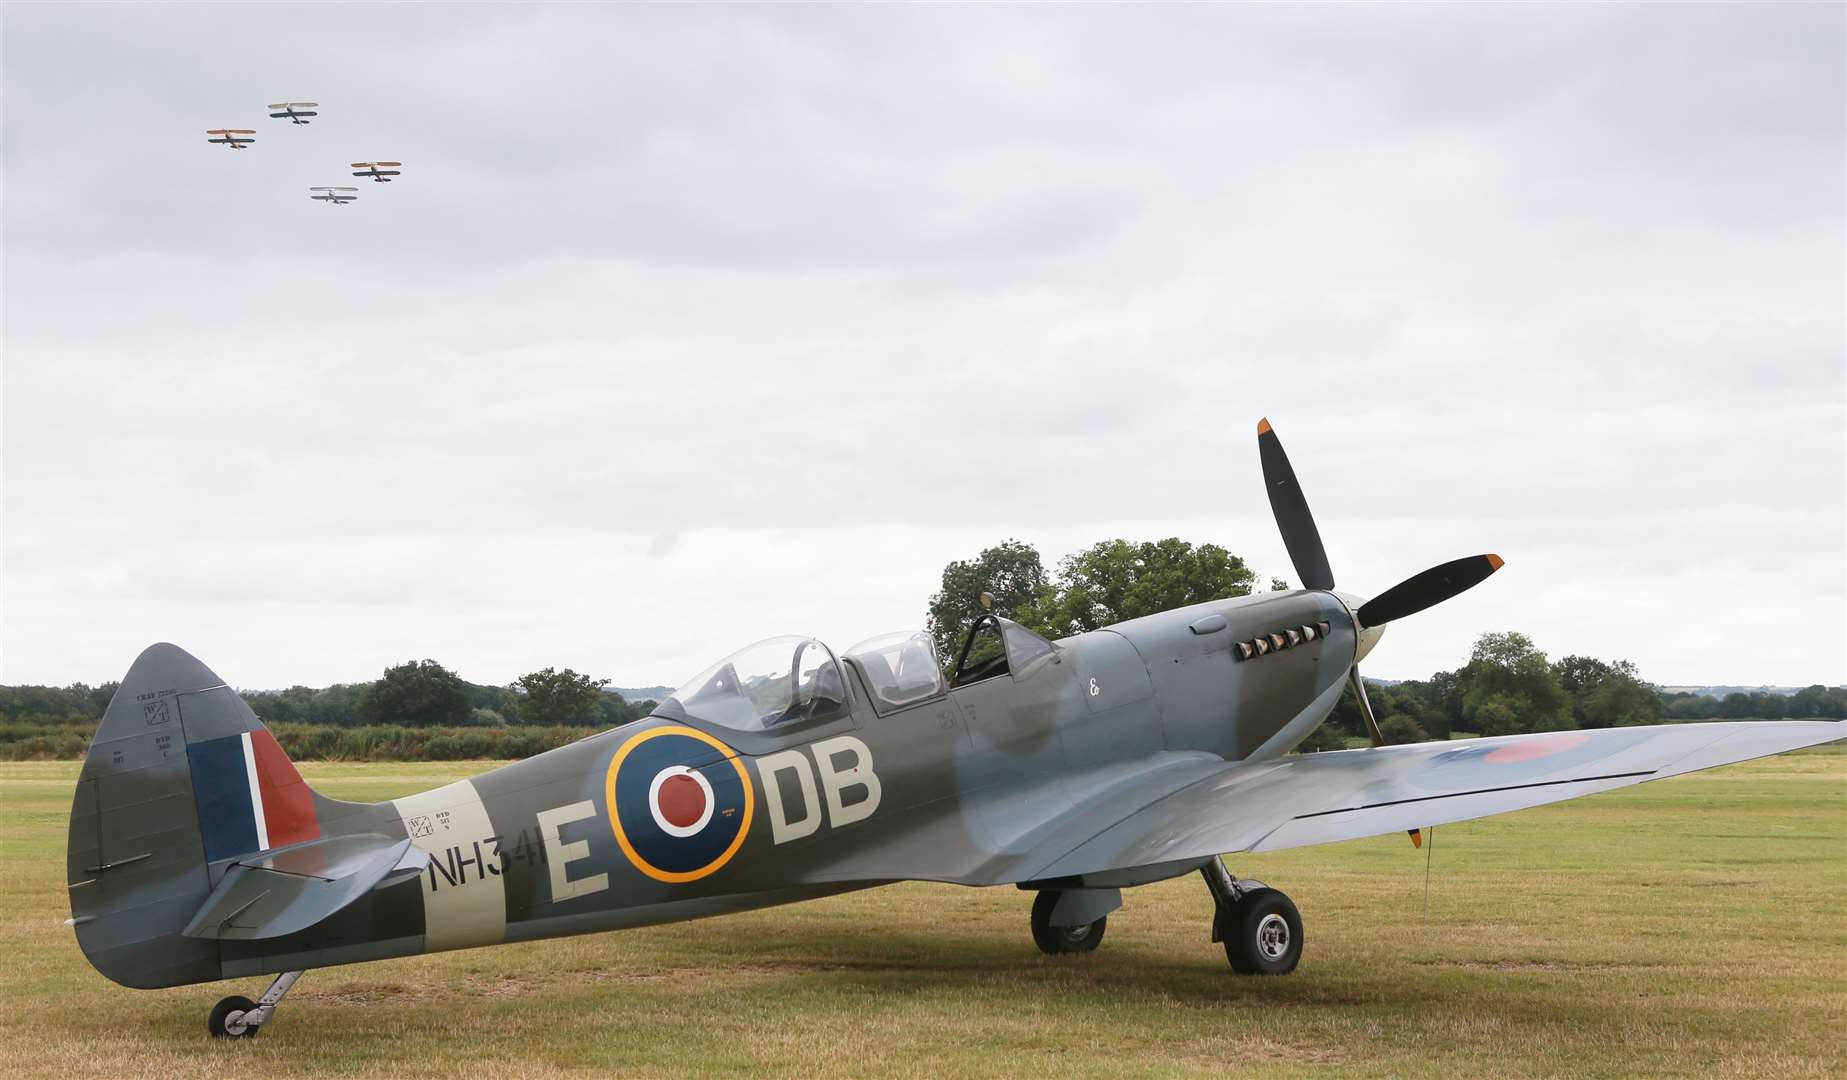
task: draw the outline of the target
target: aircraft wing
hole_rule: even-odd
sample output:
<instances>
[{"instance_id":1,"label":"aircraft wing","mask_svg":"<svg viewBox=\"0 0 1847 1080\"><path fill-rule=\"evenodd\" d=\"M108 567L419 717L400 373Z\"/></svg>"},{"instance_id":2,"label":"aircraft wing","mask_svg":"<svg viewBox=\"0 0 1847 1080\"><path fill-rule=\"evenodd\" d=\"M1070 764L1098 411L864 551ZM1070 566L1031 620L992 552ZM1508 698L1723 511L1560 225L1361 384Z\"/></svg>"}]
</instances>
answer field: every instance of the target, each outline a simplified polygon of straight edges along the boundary
<instances>
[{"instance_id":1,"label":"aircraft wing","mask_svg":"<svg viewBox=\"0 0 1847 1080\"><path fill-rule=\"evenodd\" d=\"M1266 851L1353 839L1478 818L1847 738L1847 722L1784 721L1690 724L1569 731L1350 750L1227 765L1145 805L1072 848L1050 856L1024 879L1042 880L1173 863L1241 851Z\"/></svg>"}]
</instances>

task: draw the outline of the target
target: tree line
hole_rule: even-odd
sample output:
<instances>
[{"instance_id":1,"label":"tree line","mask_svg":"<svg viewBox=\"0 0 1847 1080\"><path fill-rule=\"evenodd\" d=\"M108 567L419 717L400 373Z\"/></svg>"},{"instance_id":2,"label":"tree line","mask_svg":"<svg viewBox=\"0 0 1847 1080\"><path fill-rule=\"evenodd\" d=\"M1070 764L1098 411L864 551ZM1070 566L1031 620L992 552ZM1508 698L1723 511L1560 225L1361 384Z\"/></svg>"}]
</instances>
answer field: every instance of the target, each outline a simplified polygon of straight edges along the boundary
<instances>
[{"instance_id":1,"label":"tree line","mask_svg":"<svg viewBox=\"0 0 1847 1080\"><path fill-rule=\"evenodd\" d=\"M434 660L422 659L387 667L378 680L313 688L300 685L281 690L244 690L238 692L263 722L349 728L376 726L419 728L460 727L493 728L515 726L608 728L651 714L655 702L630 702L607 688L608 679L594 679L570 669L547 668L523 675L506 686L473 684ZM34 686L0 686L0 721L95 726L120 683L110 682L92 686L79 682L66 687Z\"/></svg>"},{"instance_id":2,"label":"tree line","mask_svg":"<svg viewBox=\"0 0 1847 1080\"><path fill-rule=\"evenodd\" d=\"M1553 662L1527 635L1512 631L1482 634L1463 667L1391 686L1369 681L1369 698L1389 742L1406 742L1469 733L1488 735L1689 720L1768 718L1847 718L1847 689L1816 684L1791 695L1737 692L1720 699L1689 693L1665 693L1642 677L1632 662L1570 655ZM507 751L569 739L568 729L605 729L648 716L655 702L630 702L607 688L609 681L550 666L503 685L472 684L433 659L394 664L371 682L239 692L266 724L286 726L302 744L367 753L381 744L391 753ZM1065 557L1049 570L1034 546L1012 538L944 567L940 587L927 601L927 627L947 665L988 593L993 609L1052 640L1189 604L1250 594L1259 586L1259 574L1224 547L1168 538L1154 541L1105 540ZM93 729L119 684L0 687L0 742L39 738L28 729L49 723ZM1305 749L1341 746L1365 735L1357 701L1349 690ZM467 739L446 729L544 728L553 733L540 740L487 735ZM369 729L344 736L317 734L322 729ZM1272 576L1268 591L1287 590L1288 582Z\"/></svg>"}]
</instances>

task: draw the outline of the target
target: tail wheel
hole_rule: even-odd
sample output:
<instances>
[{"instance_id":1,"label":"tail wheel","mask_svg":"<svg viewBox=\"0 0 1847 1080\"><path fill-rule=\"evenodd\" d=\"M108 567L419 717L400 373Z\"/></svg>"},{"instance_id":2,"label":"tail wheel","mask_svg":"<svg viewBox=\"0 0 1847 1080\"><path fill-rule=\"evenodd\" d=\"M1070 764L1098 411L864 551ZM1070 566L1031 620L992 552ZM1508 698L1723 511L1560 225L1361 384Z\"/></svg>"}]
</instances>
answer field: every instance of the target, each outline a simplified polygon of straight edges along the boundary
<instances>
[{"instance_id":1,"label":"tail wheel","mask_svg":"<svg viewBox=\"0 0 1847 1080\"><path fill-rule=\"evenodd\" d=\"M1299 963L1304 943L1304 933L1300 915L1292 901L1280 891L1264 888L1245 893L1234 905L1227 921L1224 944L1227 957L1233 969L1240 974L1282 975L1292 972Z\"/></svg>"},{"instance_id":2,"label":"tail wheel","mask_svg":"<svg viewBox=\"0 0 1847 1080\"><path fill-rule=\"evenodd\" d=\"M214 1006L208 1018L208 1030L213 1038L252 1038L259 1032L259 1026L245 1023L243 1017L256 1009L256 1004L244 996L231 996L223 999Z\"/></svg>"},{"instance_id":3,"label":"tail wheel","mask_svg":"<svg viewBox=\"0 0 1847 1080\"><path fill-rule=\"evenodd\" d=\"M1031 925L1033 939L1041 951L1049 955L1085 953L1095 950L1102 939L1106 928L1107 916L1090 923L1071 926L1052 926L1049 921L1060 895L1057 890L1042 890L1037 894L1032 908Z\"/></svg>"}]
</instances>

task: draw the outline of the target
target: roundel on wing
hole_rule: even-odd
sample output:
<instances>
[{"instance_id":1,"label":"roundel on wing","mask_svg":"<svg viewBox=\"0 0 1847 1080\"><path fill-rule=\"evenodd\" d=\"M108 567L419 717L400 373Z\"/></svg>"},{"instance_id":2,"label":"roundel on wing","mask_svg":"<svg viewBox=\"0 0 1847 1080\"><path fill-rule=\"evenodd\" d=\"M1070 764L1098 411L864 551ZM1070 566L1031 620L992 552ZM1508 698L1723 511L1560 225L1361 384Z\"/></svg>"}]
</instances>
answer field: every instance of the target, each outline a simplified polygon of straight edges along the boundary
<instances>
[{"instance_id":1,"label":"roundel on wing","mask_svg":"<svg viewBox=\"0 0 1847 1080\"><path fill-rule=\"evenodd\" d=\"M612 830L626 858L645 874L657 880L676 883L696 880L717 871L737 852L748 832L754 799L748 774L735 752L715 738L688 726L651 728L630 738L614 753L607 772L606 801Z\"/></svg>"},{"instance_id":2,"label":"roundel on wing","mask_svg":"<svg viewBox=\"0 0 1847 1080\"><path fill-rule=\"evenodd\" d=\"M1638 728L1607 731L1604 738L1594 741L1581 732L1567 731L1471 741L1438 754L1413 767L1404 778L1405 783L1425 791L1448 793L1498 786L1512 786L1558 778L1579 768L1592 765L1655 737L1654 729Z\"/></svg>"}]
</instances>

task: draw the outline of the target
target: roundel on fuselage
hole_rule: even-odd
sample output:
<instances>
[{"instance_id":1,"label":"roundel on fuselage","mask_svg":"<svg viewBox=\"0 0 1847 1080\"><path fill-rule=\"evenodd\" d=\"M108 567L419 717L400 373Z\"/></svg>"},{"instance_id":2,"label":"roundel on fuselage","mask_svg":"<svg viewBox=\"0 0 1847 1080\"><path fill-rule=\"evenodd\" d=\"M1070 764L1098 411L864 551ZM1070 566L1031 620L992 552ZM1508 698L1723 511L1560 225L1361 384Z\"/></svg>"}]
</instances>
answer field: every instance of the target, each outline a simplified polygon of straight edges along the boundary
<instances>
[{"instance_id":1,"label":"roundel on fuselage","mask_svg":"<svg viewBox=\"0 0 1847 1080\"><path fill-rule=\"evenodd\" d=\"M755 796L743 761L723 742L692 727L670 726L642 731L629 739L613 754L606 776L606 804L612 830L626 858L649 878L672 883L695 881L719 870L736 854L748 833Z\"/></svg>"}]
</instances>

